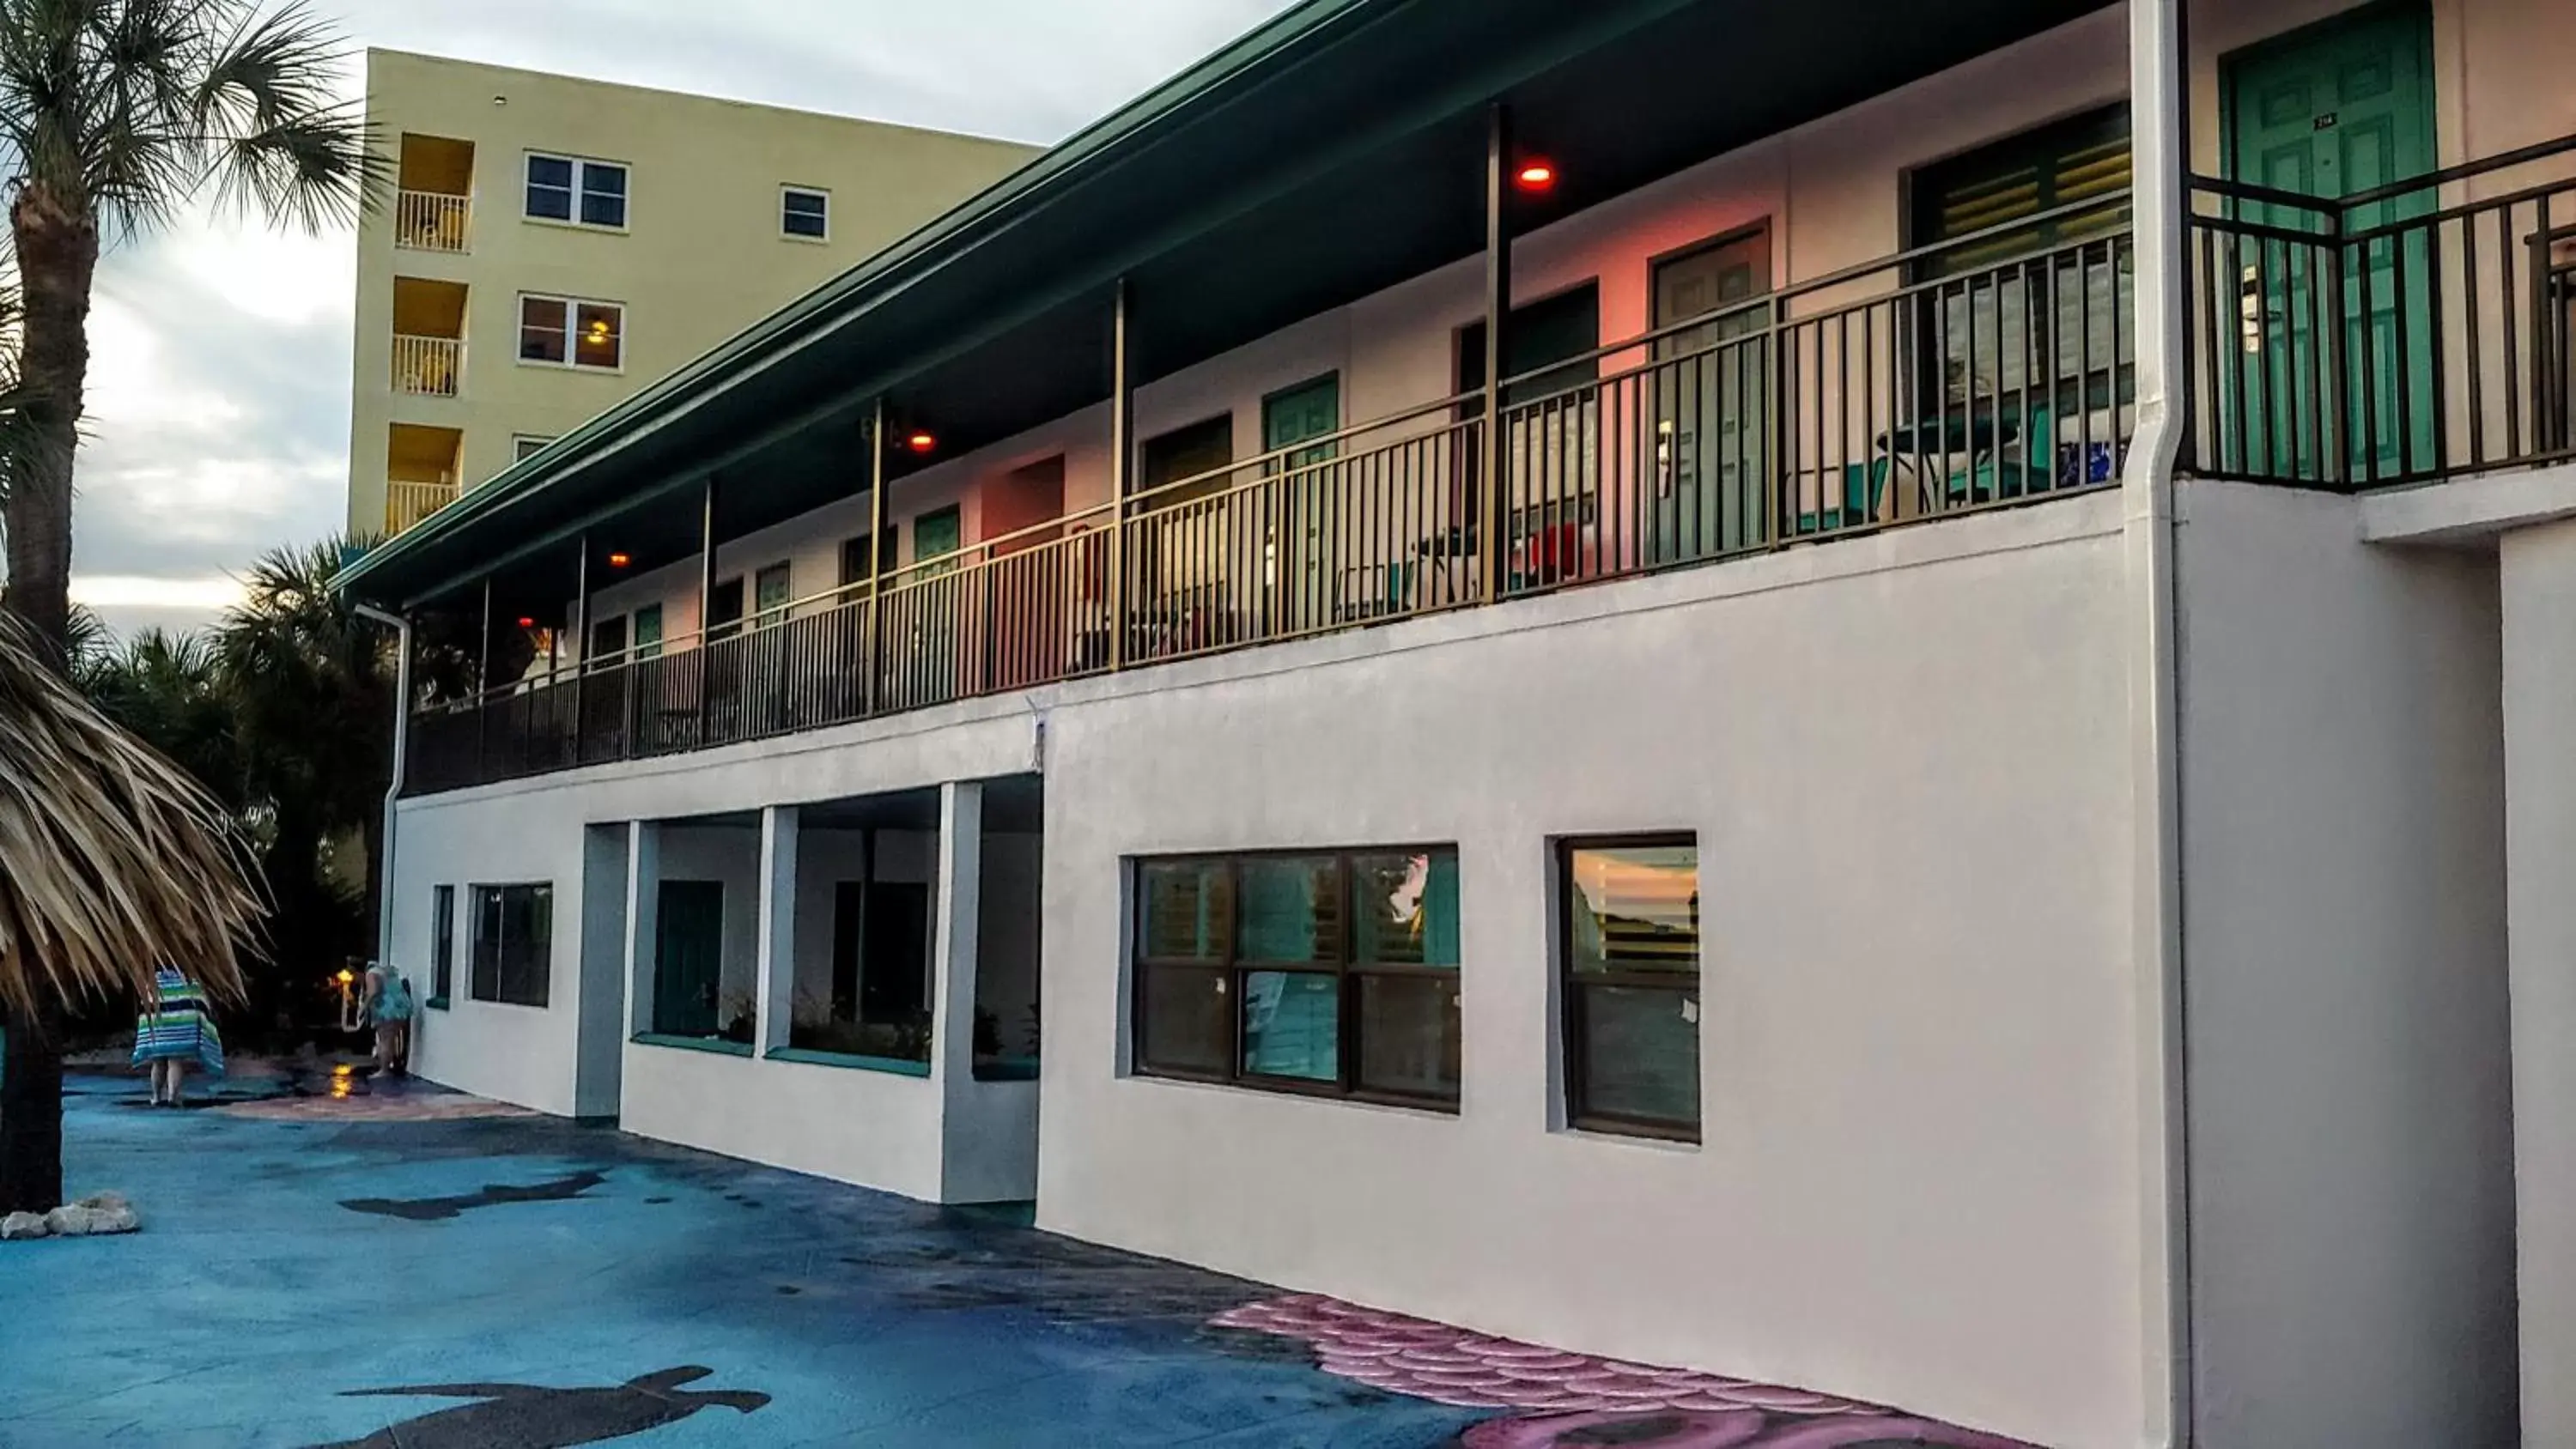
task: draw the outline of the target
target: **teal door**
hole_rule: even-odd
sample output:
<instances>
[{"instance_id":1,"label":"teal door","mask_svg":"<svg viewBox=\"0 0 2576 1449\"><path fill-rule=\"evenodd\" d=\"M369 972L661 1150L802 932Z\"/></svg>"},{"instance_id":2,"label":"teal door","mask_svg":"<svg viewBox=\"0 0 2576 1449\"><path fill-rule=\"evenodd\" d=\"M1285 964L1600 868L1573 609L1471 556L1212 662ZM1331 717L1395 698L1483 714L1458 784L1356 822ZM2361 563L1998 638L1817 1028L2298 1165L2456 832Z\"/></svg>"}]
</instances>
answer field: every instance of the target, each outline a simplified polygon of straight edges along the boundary
<instances>
[{"instance_id":1,"label":"teal door","mask_svg":"<svg viewBox=\"0 0 2576 1449\"><path fill-rule=\"evenodd\" d=\"M2340 308L2317 291L2337 285L2325 252L2250 245L2236 261L2244 362L2243 402L2229 395L2226 410L2241 418L2248 465L2275 475L2323 477L2318 441L2337 447L2358 483L2432 467L2440 402L2434 388L2435 316L2428 230L2411 230L2341 249ZM2436 164L2429 12L2418 4L2372 5L2242 52L2228 61L2227 116L2231 170L2239 179L2332 200L2429 172ZM2342 317L2346 384L2342 440L2334 444L2331 421L2315 417L2319 370L2332 362L2318 353L2315 322L2321 311ZM2436 201L2427 191L2355 209L2342 219L2346 236L2423 215ZM2282 208L2251 208L2248 220L2310 232L2316 223Z\"/></svg>"},{"instance_id":2,"label":"teal door","mask_svg":"<svg viewBox=\"0 0 2576 1449\"><path fill-rule=\"evenodd\" d=\"M1295 633L1330 623L1336 569L1327 537L1338 470L1327 465L1337 452L1330 443L1290 452L1267 470L1272 476L1287 475L1284 485L1270 491L1264 575L1273 634ZM1342 427L1338 375L1328 375L1266 397L1263 406L1264 453L1273 453L1310 439L1329 437Z\"/></svg>"},{"instance_id":3,"label":"teal door","mask_svg":"<svg viewBox=\"0 0 2576 1449\"><path fill-rule=\"evenodd\" d=\"M961 625L960 581L953 580L932 588L905 587L897 594L887 639L899 651L894 665L899 672L893 702L907 708L944 702L958 696L956 639ZM963 547L962 514L954 505L915 517L912 526L912 563L916 565L955 554ZM905 574L899 586L910 586L957 570L955 561L937 568Z\"/></svg>"},{"instance_id":4,"label":"teal door","mask_svg":"<svg viewBox=\"0 0 2576 1449\"><path fill-rule=\"evenodd\" d=\"M665 880L659 886L652 1028L660 1035L714 1037L719 1033L722 971L723 887L720 882Z\"/></svg>"}]
</instances>

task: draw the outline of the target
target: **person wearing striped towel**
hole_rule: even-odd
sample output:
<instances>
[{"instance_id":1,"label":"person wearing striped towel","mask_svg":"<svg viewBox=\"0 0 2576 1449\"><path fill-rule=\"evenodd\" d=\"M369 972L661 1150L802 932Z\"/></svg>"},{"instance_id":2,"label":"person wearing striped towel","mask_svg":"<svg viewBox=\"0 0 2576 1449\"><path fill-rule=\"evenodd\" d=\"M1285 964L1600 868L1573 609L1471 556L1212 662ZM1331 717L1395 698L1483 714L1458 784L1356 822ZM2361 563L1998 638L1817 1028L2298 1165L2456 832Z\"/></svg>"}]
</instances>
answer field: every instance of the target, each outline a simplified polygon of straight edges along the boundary
<instances>
[{"instance_id":1,"label":"person wearing striped towel","mask_svg":"<svg viewBox=\"0 0 2576 1449\"><path fill-rule=\"evenodd\" d=\"M138 1016L132 1065L150 1067L154 1106L182 1106L184 1074L192 1060L213 1076L224 1075L222 1044L210 1007L201 989L176 968L165 965L157 971L154 998Z\"/></svg>"}]
</instances>

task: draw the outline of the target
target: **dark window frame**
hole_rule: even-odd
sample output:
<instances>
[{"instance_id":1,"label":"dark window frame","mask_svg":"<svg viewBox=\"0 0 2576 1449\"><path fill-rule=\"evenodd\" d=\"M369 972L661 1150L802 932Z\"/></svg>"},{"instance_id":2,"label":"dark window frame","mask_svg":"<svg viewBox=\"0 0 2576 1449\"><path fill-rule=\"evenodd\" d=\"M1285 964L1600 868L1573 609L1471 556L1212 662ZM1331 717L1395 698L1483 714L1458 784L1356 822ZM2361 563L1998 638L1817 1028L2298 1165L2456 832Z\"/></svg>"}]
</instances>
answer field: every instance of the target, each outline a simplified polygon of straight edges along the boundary
<instances>
[{"instance_id":1,"label":"dark window frame","mask_svg":"<svg viewBox=\"0 0 2576 1449\"><path fill-rule=\"evenodd\" d=\"M431 945L430 995L426 1004L439 1009L447 1009L451 998L456 944L456 888L452 883L433 886Z\"/></svg>"},{"instance_id":2,"label":"dark window frame","mask_svg":"<svg viewBox=\"0 0 2576 1449\"><path fill-rule=\"evenodd\" d=\"M532 150L523 153L522 180L522 219L543 224L579 227L597 231L620 232L629 231L632 169L629 163L599 160L552 152ZM538 181L535 173L540 162L565 167L563 181ZM536 207L540 190L550 199L561 197L562 214ZM614 205L616 220L594 220L594 202ZM601 185L593 186L593 172L600 173Z\"/></svg>"},{"instance_id":3,"label":"dark window frame","mask_svg":"<svg viewBox=\"0 0 2576 1449\"><path fill-rule=\"evenodd\" d=\"M1556 985L1559 1013L1559 1045L1563 1068L1563 1103L1567 1127L1581 1131L1699 1145L1704 1135L1704 1108L1696 1102L1691 1123L1592 1110L1586 1102L1587 1063L1583 1013L1586 988L1600 987L1663 991L1699 1001L1698 1063L1705 1070L1705 928L1701 926L1694 943L1694 966L1686 986L1671 972L1610 972L1578 977L1574 941L1574 923L1579 897L1573 876L1574 856L1583 851L1688 847L1692 850L1695 882L1699 871L1699 841L1696 831L1662 831L1612 835L1562 837L1555 842Z\"/></svg>"},{"instance_id":4,"label":"dark window frame","mask_svg":"<svg viewBox=\"0 0 2576 1449\"><path fill-rule=\"evenodd\" d=\"M474 920L470 937L469 997L476 1002L538 1010L550 1010L555 889L550 881L471 885L469 899ZM543 899L545 929L542 940L515 942L509 939L510 897L525 893L531 903ZM497 917L493 938L486 942L487 900ZM518 994L512 995L514 950L522 954L516 959ZM534 991L525 989L533 979ZM486 970L487 946L490 961Z\"/></svg>"},{"instance_id":5,"label":"dark window frame","mask_svg":"<svg viewBox=\"0 0 2576 1449\"><path fill-rule=\"evenodd\" d=\"M1299 849L1293 848L1135 857L1129 862L1131 891L1130 1070L1136 1076L1459 1115L1463 1083L1463 1061L1459 1091L1443 1094L1364 1086L1361 1081L1363 983L1372 979L1445 980L1463 995L1465 962L1449 965L1358 961L1353 866L1360 859L1412 855L1459 857L1455 842ZM1247 961L1240 956L1242 866L1247 861L1325 859L1335 861L1338 907L1332 960L1307 963ZM1245 1011L1250 976L1275 974L1332 977L1338 979L1335 1082L1258 1074L1244 1067ZM1226 1070L1217 1072L1156 1065L1148 1060L1150 979L1157 972L1222 977L1227 998ZM1223 864L1229 901L1217 959L1160 958L1148 956L1146 870L1158 866L1202 866Z\"/></svg>"},{"instance_id":6,"label":"dark window frame","mask_svg":"<svg viewBox=\"0 0 2576 1449\"><path fill-rule=\"evenodd\" d=\"M787 184L780 188L780 213L781 235L786 239L827 243L830 239L831 193L824 188ZM819 204L807 210L799 210L797 204L801 200ZM818 230L799 230L799 222L813 224Z\"/></svg>"}]
</instances>

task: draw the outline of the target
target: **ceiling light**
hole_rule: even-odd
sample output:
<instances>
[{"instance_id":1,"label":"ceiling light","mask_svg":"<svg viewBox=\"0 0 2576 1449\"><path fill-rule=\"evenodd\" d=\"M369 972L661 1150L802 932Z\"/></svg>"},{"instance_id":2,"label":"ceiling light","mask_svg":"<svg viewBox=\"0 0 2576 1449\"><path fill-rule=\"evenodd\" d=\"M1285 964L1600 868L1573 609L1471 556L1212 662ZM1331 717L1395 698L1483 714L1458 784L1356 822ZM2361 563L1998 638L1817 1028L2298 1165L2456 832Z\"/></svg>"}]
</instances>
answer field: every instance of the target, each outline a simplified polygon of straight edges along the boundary
<instances>
[{"instance_id":1,"label":"ceiling light","mask_svg":"<svg viewBox=\"0 0 2576 1449\"><path fill-rule=\"evenodd\" d=\"M612 568L621 569L627 568L632 562L631 556L623 552L613 552L608 555L607 561Z\"/></svg>"},{"instance_id":2,"label":"ceiling light","mask_svg":"<svg viewBox=\"0 0 2576 1449\"><path fill-rule=\"evenodd\" d=\"M935 450L937 443L936 437L929 432L917 430L909 435L906 441L907 447L916 454L927 454Z\"/></svg>"},{"instance_id":3,"label":"ceiling light","mask_svg":"<svg viewBox=\"0 0 2576 1449\"><path fill-rule=\"evenodd\" d=\"M1543 192L1553 189L1558 179L1558 173L1552 163L1544 160L1533 160L1523 164L1515 175L1515 181L1519 188L1528 192Z\"/></svg>"}]
</instances>

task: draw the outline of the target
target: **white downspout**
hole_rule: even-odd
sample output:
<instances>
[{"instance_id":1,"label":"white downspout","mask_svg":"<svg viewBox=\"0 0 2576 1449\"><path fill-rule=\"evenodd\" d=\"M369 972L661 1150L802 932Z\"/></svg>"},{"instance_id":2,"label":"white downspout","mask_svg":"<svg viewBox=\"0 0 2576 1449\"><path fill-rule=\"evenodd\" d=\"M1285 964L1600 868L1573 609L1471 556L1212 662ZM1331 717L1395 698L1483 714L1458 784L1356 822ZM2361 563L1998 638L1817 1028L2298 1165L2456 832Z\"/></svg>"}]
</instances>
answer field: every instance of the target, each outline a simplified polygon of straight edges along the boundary
<instances>
[{"instance_id":1,"label":"white downspout","mask_svg":"<svg viewBox=\"0 0 2576 1449\"><path fill-rule=\"evenodd\" d=\"M2188 70L2182 0L2130 0L2130 56L2134 168L2137 427L2122 476L2124 573L2128 589L2132 797L2132 953L2138 983L2141 1239L2142 1443L2180 1449L2194 1438L2187 1063L2185 1039L2175 535L2175 471L2183 442L2187 291L2186 255Z\"/></svg>"},{"instance_id":2,"label":"white downspout","mask_svg":"<svg viewBox=\"0 0 2576 1449\"><path fill-rule=\"evenodd\" d=\"M408 726L411 697L412 625L408 619L358 602L352 607L361 617L392 627L396 632L398 657L392 768L382 809L376 961L389 963L393 960L394 871L398 817L398 802L406 780Z\"/></svg>"}]
</instances>

